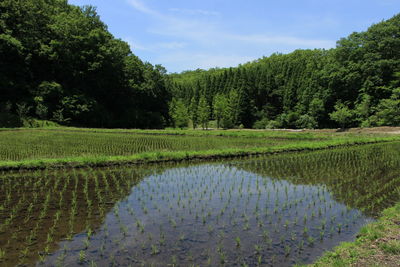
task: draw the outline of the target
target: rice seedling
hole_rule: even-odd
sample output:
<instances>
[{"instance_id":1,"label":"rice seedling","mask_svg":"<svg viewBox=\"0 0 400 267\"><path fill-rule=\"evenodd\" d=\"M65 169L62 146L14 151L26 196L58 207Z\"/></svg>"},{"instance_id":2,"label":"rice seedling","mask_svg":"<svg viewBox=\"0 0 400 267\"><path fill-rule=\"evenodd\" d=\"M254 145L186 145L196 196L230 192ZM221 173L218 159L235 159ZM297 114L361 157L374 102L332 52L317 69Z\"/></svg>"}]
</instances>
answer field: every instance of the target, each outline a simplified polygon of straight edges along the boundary
<instances>
[{"instance_id":1,"label":"rice seedling","mask_svg":"<svg viewBox=\"0 0 400 267\"><path fill-rule=\"evenodd\" d=\"M220 262L221 264L225 264L227 262L226 259L226 253L221 250L220 252L219 250L219 256Z\"/></svg>"},{"instance_id":2,"label":"rice seedling","mask_svg":"<svg viewBox=\"0 0 400 267\"><path fill-rule=\"evenodd\" d=\"M260 255L262 251L262 249L261 245L254 245L255 253L258 255Z\"/></svg>"},{"instance_id":3,"label":"rice seedling","mask_svg":"<svg viewBox=\"0 0 400 267\"><path fill-rule=\"evenodd\" d=\"M287 245L284 247L285 255L287 258L289 256L291 251L291 247Z\"/></svg>"},{"instance_id":4,"label":"rice seedling","mask_svg":"<svg viewBox=\"0 0 400 267\"><path fill-rule=\"evenodd\" d=\"M237 237L235 238L236 246L237 247L239 248L241 245L241 241L240 237Z\"/></svg>"},{"instance_id":5,"label":"rice seedling","mask_svg":"<svg viewBox=\"0 0 400 267\"><path fill-rule=\"evenodd\" d=\"M151 255L156 255L160 253L160 252L159 248L155 245L151 245Z\"/></svg>"},{"instance_id":6,"label":"rice seedling","mask_svg":"<svg viewBox=\"0 0 400 267\"><path fill-rule=\"evenodd\" d=\"M84 263L86 260L86 255L85 251L81 250L79 253L79 257L78 259L80 264Z\"/></svg>"},{"instance_id":7,"label":"rice seedling","mask_svg":"<svg viewBox=\"0 0 400 267\"><path fill-rule=\"evenodd\" d=\"M239 263L251 257L253 266L264 260L271 264L274 257L275 264L284 266L288 259L301 263L303 252L316 258L314 243L318 240L318 248L328 249L340 239L354 235L362 224L374 214L398 198L396 188L400 188L399 171L398 152L393 148L379 145L372 149L360 148L360 152L350 152L346 150L328 151L246 159L235 159L224 164L218 163L193 164L189 166L179 163L149 168L133 167L53 171L19 172L9 178L7 173L0 184L0 211L8 216L0 226L0 246L4 252L3 259L10 263L31 265L40 260L39 253L34 251L13 262L11 248L21 253L25 247L39 247L48 264L55 265L64 257L67 262L78 259L81 253L85 256L84 263L89 264L88 255L96 262L102 258L117 264L121 259L129 257L135 260L135 265L156 263L161 258L170 258L170 253L176 255L183 266L214 264L221 263L221 254L224 264ZM57 250L55 244L67 238L81 246L64 252L61 248ZM202 256L196 256L199 246L214 247L218 247ZM380 174L375 166L385 166L385 175ZM246 228L245 237L237 234ZM183 256L181 251L196 257ZM381 153L375 156L378 146ZM382 179L372 179L379 174ZM324 237L331 235L329 242Z\"/></svg>"}]
</instances>

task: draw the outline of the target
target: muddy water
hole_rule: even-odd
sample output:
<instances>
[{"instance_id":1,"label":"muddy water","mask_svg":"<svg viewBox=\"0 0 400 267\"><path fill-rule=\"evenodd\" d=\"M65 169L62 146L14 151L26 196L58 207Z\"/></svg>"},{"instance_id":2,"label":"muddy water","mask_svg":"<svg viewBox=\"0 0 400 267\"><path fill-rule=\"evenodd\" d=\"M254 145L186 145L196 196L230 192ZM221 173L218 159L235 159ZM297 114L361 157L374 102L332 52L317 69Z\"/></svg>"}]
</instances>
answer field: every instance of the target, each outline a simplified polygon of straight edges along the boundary
<instances>
[{"instance_id":1,"label":"muddy water","mask_svg":"<svg viewBox=\"0 0 400 267\"><path fill-rule=\"evenodd\" d=\"M51 266L91 265L96 266L241 266L245 264L252 266L290 266L297 263L310 263L323 253L343 241L352 241L362 226L371 221L385 208L400 200L400 144L362 146L357 148L250 158L229 161L179 165L148 166L113 169L87 169L67 171L40 171L32 173L3 173L0 182L1 223L0 240L2 255L0 265L9 266L20 264Z\"/></svg>"}]
</instances>

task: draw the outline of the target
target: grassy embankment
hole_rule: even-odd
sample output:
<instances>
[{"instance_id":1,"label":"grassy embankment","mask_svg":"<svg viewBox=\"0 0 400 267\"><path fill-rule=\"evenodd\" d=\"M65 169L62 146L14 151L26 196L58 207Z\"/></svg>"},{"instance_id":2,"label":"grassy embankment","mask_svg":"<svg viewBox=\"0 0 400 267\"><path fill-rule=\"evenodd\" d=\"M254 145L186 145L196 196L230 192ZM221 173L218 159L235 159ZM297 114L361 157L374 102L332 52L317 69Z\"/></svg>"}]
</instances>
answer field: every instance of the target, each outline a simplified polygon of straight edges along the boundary
<instances>
[{"instance_id":1,"label":"grassy embankment","mask_svg":"<svg viewBox=\"0 0 400 267\"><path fill-rule=\"evenodd\" d=\"M328 252L315 263L307 266L312 267L329 267L352 266L361 266L365 267L374 266L378 267L385 266L400 266L400 202L394 206L383 211L382 216L376 222L369 224L362 228L355 242L344 242L332 251Z\"/></svg>"},{"instance_id":2,"label":"grassy embankment","mask_svg":"<svg viewBox=\"0 0 400 267\"><path fill-rule=\"evenodd\" d=\"M361 134L302 132L265 131L238 130L228 131L171 130L133 130L119 129L115 130L103 129L56 128L52 129L0 129L0 169L40 168L70 166L76 167L83 166L97 166L117 164L137 163L197 159L221 158L247 155L266 154L295 151L324 149L334 147L379 142L400 141L400 136L377 134Z\"/></svg>"}]
</instances>

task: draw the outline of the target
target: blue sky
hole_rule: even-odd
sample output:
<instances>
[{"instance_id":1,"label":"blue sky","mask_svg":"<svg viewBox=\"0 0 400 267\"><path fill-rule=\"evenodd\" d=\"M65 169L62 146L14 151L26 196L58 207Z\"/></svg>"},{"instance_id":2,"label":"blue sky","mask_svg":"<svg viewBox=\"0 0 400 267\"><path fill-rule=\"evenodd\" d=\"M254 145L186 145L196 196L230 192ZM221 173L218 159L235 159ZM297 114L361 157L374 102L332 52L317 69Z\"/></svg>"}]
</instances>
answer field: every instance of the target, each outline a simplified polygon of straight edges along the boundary
<instances>
[{"instance_id":1,"label":"blue sky","mask_svg":"<svg viewBox=\"0 0 400 267\"><path fill-rule=\"evenodd\" d=\"M111 33L116 37L128 42L133 52L143 60L155 64L162 64L170 72L178 72L191 69L235 66L276 52L287 53L299 48L333 48L337 40L355 31L364 31L372 24L391 17L400 11L400 0L250 0L246 1L242 0L70 0L69 3L77 5L91 5L96 6L101 19L107 24Z\"/></svg>"}]
</instances>

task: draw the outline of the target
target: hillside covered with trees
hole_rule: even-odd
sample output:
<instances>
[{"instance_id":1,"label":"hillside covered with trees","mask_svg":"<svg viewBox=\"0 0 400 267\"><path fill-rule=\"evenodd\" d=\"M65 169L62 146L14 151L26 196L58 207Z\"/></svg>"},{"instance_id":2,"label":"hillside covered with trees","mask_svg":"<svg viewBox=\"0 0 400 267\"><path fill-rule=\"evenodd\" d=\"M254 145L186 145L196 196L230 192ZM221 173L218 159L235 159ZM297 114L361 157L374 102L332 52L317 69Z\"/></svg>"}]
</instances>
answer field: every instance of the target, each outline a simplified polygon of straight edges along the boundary
<instances>
[{"instance_id":1,"label":"hillside covered with trees","mask_svg":"<svg viewBox=\"0 0 400 267\"><path fill-rule=\"evenodd\" d=\"M43 120L51 120L61 124L94 127L159 128L166 125L168 117L168 104L170 97L166 87L166 72L164 68L143 62L132 53L127 43L113 37L99 17L94 7L89 6L79 7L68 4L68 0L1 0L0 5L0 120L0 127L18 126L25 118L37 118Z\"/></svg>"},{"instance_id":2,"label":"hillside covered with trees","mask_svg":"<svg viewBox=\"0 0 400 267\"><path fill-rule=\"evenodd\" d=\"M276 54L233 68L188 71L178 74L168 74L162 66L145 63L132 53L127 43L115 38L100 19L94 7L89 6L79 7L68 4L68 0L2 0L0 7L0 127L21 126L23 121L30 118L52 121L62 124L87 127L162 128L166 126L185 127L189 125L207 127L210 120L215 120L218 128L314 128L364 126L400 126L400 15L371 26L367 31L353 34L338 41L336 49L297 50L288 54Z\"/></svg>"},{"instance_id":3,"label":"hillside covered with trees","mask_svg":"<svg viewBox=\"0 0 400 267\"><path fill-rule=\"evenodd\" d=\"M338 41L336 49L326 50L319 49L311 50L297 50L289 54L275 54L235 68L187 71L180 74L171 74L174 82L171 91L174 98L171 110L177 126L183 126L191 119L195 125L205 124L208 117L216 120L218 126L229 128L241 126L247 128L312 128L361 126L400 125L400 14L388 20L374 25L365 32L355 33Z\"/></svg>"}]
</instances>

